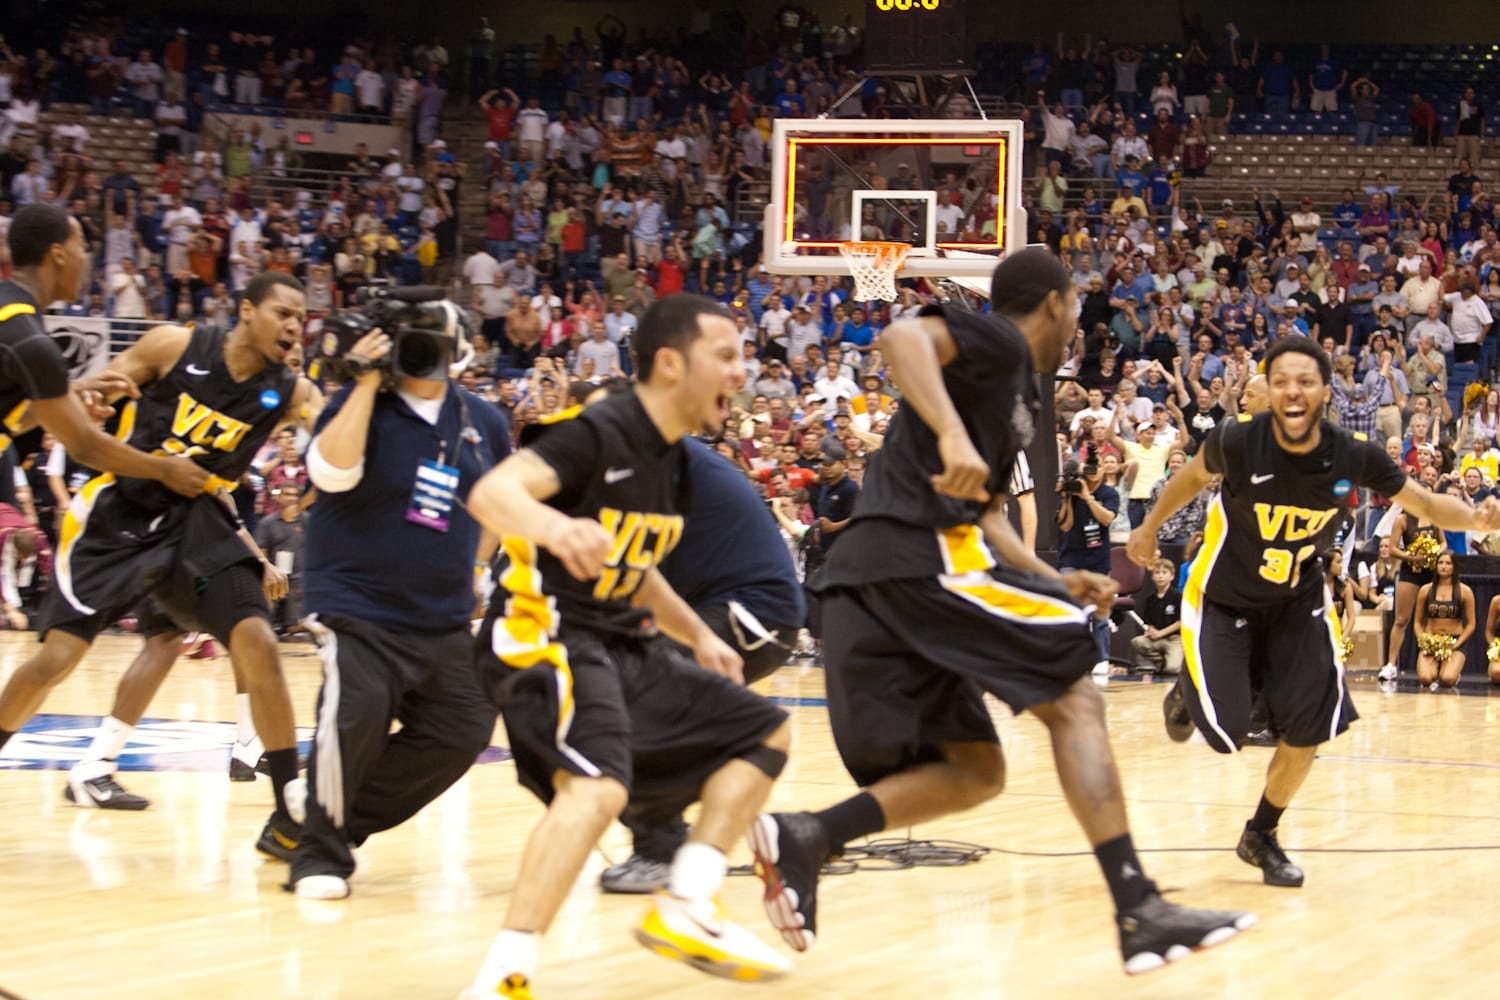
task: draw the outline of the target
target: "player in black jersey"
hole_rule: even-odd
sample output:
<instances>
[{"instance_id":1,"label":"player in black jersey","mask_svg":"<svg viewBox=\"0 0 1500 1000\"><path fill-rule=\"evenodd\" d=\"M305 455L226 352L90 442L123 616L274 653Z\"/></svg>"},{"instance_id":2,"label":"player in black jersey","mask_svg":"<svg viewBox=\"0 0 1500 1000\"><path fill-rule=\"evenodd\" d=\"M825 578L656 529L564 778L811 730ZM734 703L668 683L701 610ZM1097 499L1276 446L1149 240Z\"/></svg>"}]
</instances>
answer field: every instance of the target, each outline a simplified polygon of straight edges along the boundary
<instances>
[{"instance_id":1,"label":"player in black jersey","mask_svg":"<svg viewBox=\"0 0 1500 1000\"><path fill-rule=\"evenodd\" d=\"M1193 722L1214 750L1231 754L1241 746L1250 722L1252 666L1260 672L1270 719L1281 740L1269 766L1263 795L1238 844L1239 858L1262 869L1266 884L1299 887L1305 876L1280 847L1277 830L1280 818L1307 777L1319 746L1343 732L1356 717L1344 677L1337 610L1323 581L1319 553L1331 544L1352 489L1366 487L1449 530L1493 530L1500 525L1500 502L1490 498L1474 509L1456 498L1435 495L1407 478L1382 447L1361 434L1345 432L1319 417L1330 398L1331 364L1325 352L1305 337L1285 337L1265 354L1270 412L1224 422L1210 432L1196 457L1173 476L1158 502L1130 536L1128 553L1138 563L1154 557L1156 534L1164 520L1208 486L1214 475L1222 476L1222 489L1209 511L1204 542L1184 589L1182 628L1186 667L1165 705L1170 720L1176 700L1184 697Z\"/></svg>"},{"instance_id":2,"label":"player in black jersey","mask_svg":"<svg viewBox=\"0 0 1500 1000\"><path fill-rule=\"evenodd\" d=\"M209 491L185 500L149 480L102 474L83 487L63 523L56 560L55 583L42 612L40 652L16 671L0 695L0 729L17 729L81 660L98 633L149 594L178 622L200 626L229 648L236 677L244 683L267 754L277 806L257 845L263 852L284 858L295 844L296 826L287 815L282 788L297 775L295 725L264 589L284 592L285 580L272 565L257 559L230 511L227 495L273 430L289 422L309 424L319 404L317 389L285 367L286 354L300 341L305 312L302 284L289 276L269 271L252 280L240 305L239 323L228 333L209 328L156 327L110 362L105 387L122 377L142 387L141 397L122 408L119 435L140 449L186 456L209 473ZM95 789L67 787L69 797L119 794L106 774Z\"/></svg>"},{"instance_id":3,"label":"player in black jersey","mask_svg":"<svg viewBox=\"0 0 1500 1000\"><path fill-rule=\"evenodd\" d=\"M735 979L765 978L789 971L787 960L728 919L715 897L726 873L725 853L748 825L784 765L790 737L785 714L740 685L742 660L668 585L657 566L680 538L688 489L682 438L721 428L744 376L735 324L720 304L699 296L677 294L650 307L634 336L640 381L633 392L610 397L551 427L480 482L470 495L470 513L503 540L497 590L479 635L479 668L498 696L521 782L549 806L528 840L504 923L466 997L530 997L539 939L554 918L593 844L629 801L663 811L700 801L703 810L688 840L675 854L667 890L656 897L636 935L650 950ZM653 626L691 649L701 666L648 641Z\"/></svg>"},{"instance_id":4,"label":"player in black jersey","mask_svg":"<svg viewBox=\"0 0 1500 1000\"><path fill-rule=\"evenodd\" d=\"M1100 696L1090 676L1097 657L1087 623L1097 601L1115 593L1112 579L1082 570L1060 575L1023 546L1002 507L1016 456L1032 437L1039 407L1034 371L1054 372L1072 340L1076 293L1067 270L1042 250L1024 250L999 264L992 280L993 318L942 307L885 328L880 343L904 401L867 473L851 523L815 585L824 591L828 698L834 737L849 773L867 790L822 812L760 816L751 830L751 843L766 890L766 912L791 946L804 951L815 939L817 877L823 861L854 839L970 808L996 795L1003 786L1004 760L983 696L987 691L1019 711L1031 710L1050 730L1059 777L1071 808L1090 839L1114 898L1125 969L1133 974L1158 967L1193 949L1223 941L1254 922L1252 914L1187 910L1165 902L1143 872L1131 838Z\"/></svg>"},{"instance_id":5,"label":"player in black jersey","mask_svg":"<svg viewBox=\"0 0 1500 1000\"><path fill-rule=\"evenodd\" d=\"M41 320L42 311L49 303L74 297L85 255L82 231L77 221L56 206L27 205L16 212L6 237L14 269L12 279L0 283L0 425L0 451L16 437L31 434L37 425L51 432L74 459L87 466L120 474L158 480L167 488L186 497L201 493L209 476L192 462L143 452L98 430L92 419L108 410L93 412L84 404L97 402L96 392L84 399L70 390L67 366ZM112 393L137 394L136 385L116 376L107 385ZM0 747L11 734L0 728Z\"/></svg>"}]
</instances>

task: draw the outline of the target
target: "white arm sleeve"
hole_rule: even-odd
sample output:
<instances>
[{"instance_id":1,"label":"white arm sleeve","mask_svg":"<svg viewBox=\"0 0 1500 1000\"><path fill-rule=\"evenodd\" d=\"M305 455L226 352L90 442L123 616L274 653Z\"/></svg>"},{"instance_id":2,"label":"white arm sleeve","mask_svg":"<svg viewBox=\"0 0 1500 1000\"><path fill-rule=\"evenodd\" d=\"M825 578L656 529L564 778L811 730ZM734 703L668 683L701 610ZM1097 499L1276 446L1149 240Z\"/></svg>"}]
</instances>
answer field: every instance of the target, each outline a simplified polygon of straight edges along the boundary
<instances>
[{"instance_id":1,"label":"white arm sleeve","mask_svg":"<svg viewBox=\"0 0 1500 1000\"><path fill-rule=\"evenodd\" d=\"M348 469L342 469L334 466L321 454L319 437L315 437L308 448L306 459L310 481L320 492L333 493L346 492L354 488L362 480L364 467L363 456L355 467Z\"/></svg>"}]
</instances>

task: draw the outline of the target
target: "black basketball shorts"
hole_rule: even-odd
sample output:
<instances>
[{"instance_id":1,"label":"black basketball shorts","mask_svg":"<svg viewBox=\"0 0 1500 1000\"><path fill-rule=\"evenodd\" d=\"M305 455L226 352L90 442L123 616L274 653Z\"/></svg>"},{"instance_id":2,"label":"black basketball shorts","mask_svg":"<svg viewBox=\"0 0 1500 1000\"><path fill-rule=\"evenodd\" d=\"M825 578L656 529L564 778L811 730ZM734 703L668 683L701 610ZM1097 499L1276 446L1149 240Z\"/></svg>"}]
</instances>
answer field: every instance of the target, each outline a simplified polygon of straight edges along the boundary
<instances>
[{"instance_id":1,"label":"black basketball shorts","mask_svg":"<svg viewBox=\"0 0 1500 1000\"><path fill-rule=\"evenodd\" d=\"M1056 699L1092 670L1098 654L1087 623L1092 610L1075 604L1059 581L997 567L994 571L876 582L824 591L824 655L831 722L837 747L851 776L863 787L919 763L942 760L942 745L961 742L996 742L997 735L981 696L988 691L1018 712Z\"/></svg>"},{"instance_id":2,"label":"black basketball shorts","mask_svg":"<svg viewBox=\"0 0 1500 1000\"><path fill-rule=\"evenodd\" d=\"M1211 747L1224 754L1237 751L1249 729L1252 703L1252 672L1264 691L1271 724L1290 746L1309 747L1325 743L1345 731L1358 715L1351 701L1343 669L1340 627L1335 607L1327 587L1315 587L1277 606L1252 609L1235 609L1215 604L1190 587L1184 596L1182 622L1187 701L1193 720Z\"/></svg>"},{"instance_id":3,"label":"black basketball shorts","mask_svg":"<svg viewBox=\"0 0 1500 1000\"><path fill-rule=\"evenodd\" d=\"M226 644L234 625L248 617L269 618L269 608L262 591L259 564L238 533L232 516L218 499L207 496L175 502L160 513L139 508L116 493L113 476L104 475L89 482L64 521L55 565L56 581L44 604L39 637L56 628L90 642L149 595L179 628L206 631ZM156 632L166 630L159 617L150 622Z\"/></svg>"},{"instance_id":4,"label":"black basketball shorts","mask_svg":"<svg viewBox=\"0 0 1500 1000\"><path fill-rule=\"evenodd\" d=\"M665 810L681 809L696 800L706 779L728 762L755 748L784 723L786 714L753 692L697 665L671 643L601 635L590 631L564 628L545 653L523 668L508 667L494 652L492 615L478 633L476 655L481 684L501 710L521 784L546 803L552 801L555 772L616 779L630 791L632 804Z\"/></svg>"}]
</instances>

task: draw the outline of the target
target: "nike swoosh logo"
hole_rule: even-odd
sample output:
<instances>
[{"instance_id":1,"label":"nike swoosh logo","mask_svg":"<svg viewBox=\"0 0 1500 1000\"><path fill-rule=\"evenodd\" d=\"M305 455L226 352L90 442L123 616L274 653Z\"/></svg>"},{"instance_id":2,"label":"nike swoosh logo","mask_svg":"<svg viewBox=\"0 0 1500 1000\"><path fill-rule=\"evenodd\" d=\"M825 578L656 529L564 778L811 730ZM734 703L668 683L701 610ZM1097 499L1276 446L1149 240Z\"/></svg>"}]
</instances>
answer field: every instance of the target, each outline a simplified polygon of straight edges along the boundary
<instances>
[{"instance_id":1,"label":"nike swoosh logo","mask_svg":"<svg viewBox=\"0 0 1500 1000\"><path fill-rule=\"evenodd\" d=\"M1274 478L1274 474L1264 474L1260 475L1252 475L1249 481L1253 484L1258 485L1268 481Z\"/></svg>"},{"instance_id":2,"label":"nike swoosh logo","mask_svg":"<svg viewBox=\"0 0 1500 1000\"><path fill-rule=\"evenodd\" d=\"M620 469L607 469L604 476L604 480L606 484L613 484L628 478L634 475L634 470L630 468L624 468Z\"/></svg>"},{"instance_id":3,"label":"nike swoosh logo","mask_svg":"<svg viewBox=\"0 0 1500 1000\"><path fill-rule=\"evenodd\" d=\"M191 375L200 376L209 374L208 370L200 368L197 366L190 364L186 367L186 372Z\"/></svg>"},{"instance_id":4,"label":"nike swoosh logo","mask_svg":"<svg viewBox=\"0 0 1500 1000\"><path fill-rule=\"evenodd\" d=\"M706 924L695 915L688 911L686 915L693 924L709 936L717 939L723 937L723 931L722 927L718 928L712 927Z\"/></svg>"}]
</instances>

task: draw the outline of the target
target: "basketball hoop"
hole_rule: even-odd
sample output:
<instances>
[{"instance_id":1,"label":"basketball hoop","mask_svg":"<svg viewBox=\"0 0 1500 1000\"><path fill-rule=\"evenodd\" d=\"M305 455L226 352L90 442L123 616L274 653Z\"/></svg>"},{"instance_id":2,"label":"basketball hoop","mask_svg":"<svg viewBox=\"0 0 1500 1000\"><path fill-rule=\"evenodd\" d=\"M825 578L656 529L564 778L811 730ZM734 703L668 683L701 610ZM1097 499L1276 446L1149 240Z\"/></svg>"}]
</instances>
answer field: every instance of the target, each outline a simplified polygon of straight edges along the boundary
<instances>
[{"instance_id":1,"label":"basketball hoop","mask_svg":"<svg viewBox=\"0 0 1500 1000\"><path fill-rule=\"evenodd\" d=\"M840 249L855 280L854 298L858 301L876 300L893 301L897 299L895 275L903 266L911 247L908 243L875 241L851 241L840 244Z\"/></svg>"}]
</instances>

